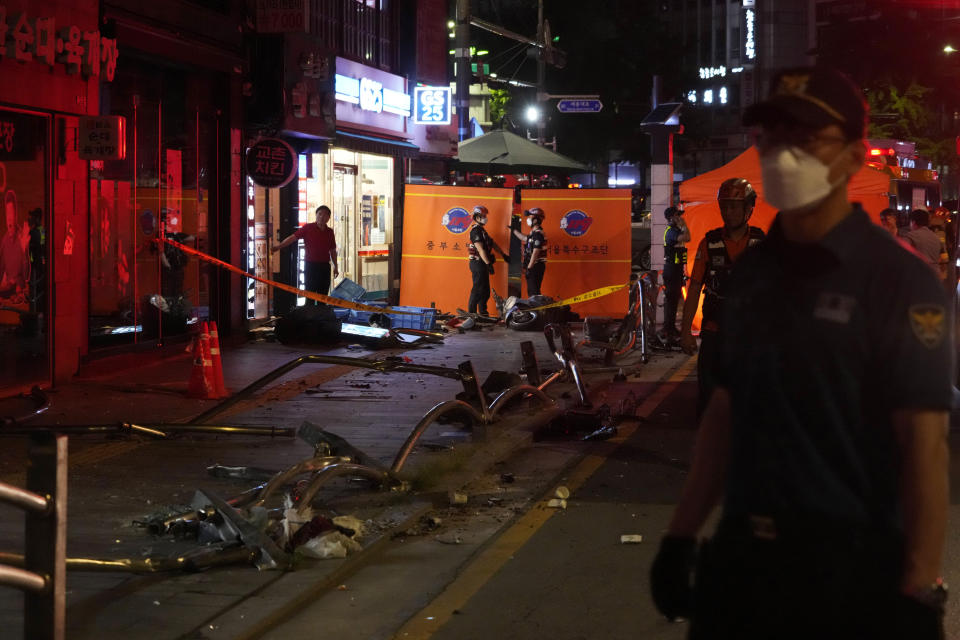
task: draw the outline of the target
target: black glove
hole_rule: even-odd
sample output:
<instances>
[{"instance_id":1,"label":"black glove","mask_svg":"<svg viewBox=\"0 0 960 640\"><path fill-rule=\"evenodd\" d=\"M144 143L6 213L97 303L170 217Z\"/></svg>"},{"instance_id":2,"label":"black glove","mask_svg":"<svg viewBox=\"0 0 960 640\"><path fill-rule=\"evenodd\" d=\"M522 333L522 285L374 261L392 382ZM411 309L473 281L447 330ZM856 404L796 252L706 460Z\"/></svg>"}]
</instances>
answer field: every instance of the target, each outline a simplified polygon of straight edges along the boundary
<instances>
[{"instance_id":1,"label":"black glove","mask_svg":"<svg viewBox=\"0 0 960 640\"><path fill-rule=\"evenodd\" d=\"M650 575L652 597L657 610L672 621L680 617L689 617L692 606L692 590L691 581L696 552L696 543L695 539L668 535L663 538L658 552L652 565Z\"/></svg>"},{"instance_id":2,"label":"black glove","mask_svg":"<svg viewBox=\"0 0 960 640\"><path fill-rule=\"evenodd\" d=\"M493 275L495 272L494 266L491 262L487 264L487 269L489 273L489 274Z\"/></svg>"},{"instance_id":3,"label":"black glove","mask_svg":"<svg viewBox=\"0 0 960 640\"><path fill-rule=\"evenodd\" d=\"M916 640L944 640L945 636L943 621L943 609L935 607L905 595L899 595L895 607L895 614L897 633L895 637Z\"/></svg>"}]
</instances>

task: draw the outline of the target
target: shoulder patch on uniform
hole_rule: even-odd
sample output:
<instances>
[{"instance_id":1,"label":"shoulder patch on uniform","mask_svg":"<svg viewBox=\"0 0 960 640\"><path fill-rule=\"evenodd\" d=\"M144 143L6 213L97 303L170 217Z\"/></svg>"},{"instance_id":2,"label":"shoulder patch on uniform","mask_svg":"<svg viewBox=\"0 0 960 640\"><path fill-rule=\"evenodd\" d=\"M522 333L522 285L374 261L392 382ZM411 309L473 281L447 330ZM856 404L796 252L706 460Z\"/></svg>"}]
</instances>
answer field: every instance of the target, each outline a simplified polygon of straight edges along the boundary
<instances>
[{"instance_id":1,"label":"shoulder patch on uniform","mask_svg":"<svg viewBox=\"0 0 960 640\"><path fill-rule=\"evenodd\" d=\"M931 304L910 306L909 312L910 325L913 333L920 343L931 349L939 345L942 341L946 333L946 313L943 306Z\"/></svg>"}]
</instances>

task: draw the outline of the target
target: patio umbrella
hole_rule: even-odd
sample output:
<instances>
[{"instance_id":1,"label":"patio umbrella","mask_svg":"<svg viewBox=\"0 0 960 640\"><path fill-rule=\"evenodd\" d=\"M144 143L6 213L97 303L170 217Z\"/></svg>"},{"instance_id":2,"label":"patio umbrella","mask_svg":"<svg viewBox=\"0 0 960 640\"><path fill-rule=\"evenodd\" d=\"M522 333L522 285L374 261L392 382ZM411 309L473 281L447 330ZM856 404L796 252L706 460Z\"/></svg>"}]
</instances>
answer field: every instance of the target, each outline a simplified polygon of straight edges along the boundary
<instances>
[{"instance_id":1,"label":"patio umbrella","mask_svg":"<svg viewBox=\"0 0 960 640\"><path fill-rule=\"evenodd\" d=\"M582 173L590 171L585 165L535 144L521 137L503 130L497 130L459 143L457 160L462 168L490 173Z\"/></svg>"}]
</instances>

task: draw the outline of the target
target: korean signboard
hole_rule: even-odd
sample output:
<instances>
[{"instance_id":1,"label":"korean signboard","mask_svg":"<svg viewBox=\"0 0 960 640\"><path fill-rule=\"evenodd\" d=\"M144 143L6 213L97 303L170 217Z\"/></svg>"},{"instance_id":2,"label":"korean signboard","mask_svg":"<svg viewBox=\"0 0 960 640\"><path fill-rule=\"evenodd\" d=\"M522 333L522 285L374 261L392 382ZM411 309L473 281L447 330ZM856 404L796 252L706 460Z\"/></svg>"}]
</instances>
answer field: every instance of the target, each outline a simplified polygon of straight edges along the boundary
<instances>
[{"instance_id":1,"label":"korean signboard","mask_svg":"<svg viewBox=\"0 0 960 640\"><path fill-rule=\"evenodd\" d=\"M95 116L79 118L78 139L78 154L81 159L88 160L119 160L125 158L126 142L125 119L121 116Z\"/></svg>"},{"instance_id":2,"label":"korean signboard","mask_svg":"<svg viewBox=\"0 0 960 640\"><path fill-rule=\"evenodd\" d=\"M116 39L102 37L99 31L82 31L77 25L57 25L55 17L30 15L26 11L18 12L8 11L7 4L0 4L0 62L4 58L23 63L38 62L51 67L61 64L65 66L67 73L74 74L82 73L86 77L101 77L108 82L113 80L118 58L118 51Z\"/></svg>"},{"instance_id":3,"label":"korean signboard","mask_svg":"<svg viewBox=\"0 0 960 640\"><path fill-rule=\"evenodd\" d=\"M366 65L337 57L334 81L334 90L336 101L336 123L358 125L362 128L397 133L406 133L405 119L411 115L412 107L411 97L406 91L406 79Z\"/></svg>"},{"instance_id":4,"label":"korean signboard","mask_svg":"<svg viewBox=\"0 0 960 640\"><path fill-rule=\"evenodd\" d=\"M451 90L450 86L440 87L419 86L414 88L414 99L413 120L414 124L434 125L447 124L451 123Z\"/></svg>"},{"instance_id":5,"label":"korean signboard","mask_svg":"<svg viewBox=\"0 0 960 640\"><path fill-rule=\"evenodd\" d=\"M284 186L292 180L296 173L298 166L298 158L296 153L290 145L282 140L274 138L265 138L258 141L247 150L245 165L248 176L258 185L268 188L276 188Z\"/></svg>"},{"instance_id":6,"label":"korean signboard","mask_svg":"<svg viewBox=\"0 0 960 640\"><path fill-rule=\"evenodd\" d=\"M256 4L256 23L257 31L261 33L308 32L309 3L305 0L258 0Z\"/></svg>"}]
</instances>

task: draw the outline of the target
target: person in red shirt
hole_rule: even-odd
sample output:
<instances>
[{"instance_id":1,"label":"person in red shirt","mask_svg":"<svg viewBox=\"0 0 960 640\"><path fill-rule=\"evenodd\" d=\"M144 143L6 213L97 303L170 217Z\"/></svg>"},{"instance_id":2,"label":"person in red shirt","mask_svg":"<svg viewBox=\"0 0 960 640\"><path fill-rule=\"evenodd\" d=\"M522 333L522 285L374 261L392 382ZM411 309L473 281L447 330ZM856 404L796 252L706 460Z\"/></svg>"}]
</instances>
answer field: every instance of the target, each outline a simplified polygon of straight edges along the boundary
<instances>
[{"instance_id":1,"label":"person in red shirt","mask_svg":"<svg viewBox=\"0 0 960 640\"><path fill-rule=\"evenodd\" d=\"M718 332L720 328L721 307L725 292L725 283L734 264L748 247L761 242L765 236L763 230L747 225L756 203L757 195L749 181L742 178L730 178L722 183L718 191L718 201L724 226L708 231L697 250L681 322L681 347L688 355L697 352L697 342L692 333L692 323L697 310L701 289L705 290L702 316L700 356L698 360L698 416L703 412L715 384L712 370L718 354Z\"/></svg>"},{"instance_id":2,"label":"person in red shirt","mask_svg":"<svg viewBox=\"0 0 960 640\"><path fill-rule=\"evenodd\" d=\"M337 261L337 249L334 231L328 225L331 215L331 210L325 204L316 208L316 222L312 224L305 224L269 251L271 254L281 250L299 240L303 239L305 248L305 286L307 290L325 295L329 294L331 282L331 263L333 278L339 277L339 271Z\"/></svg>"}]
</instances>

